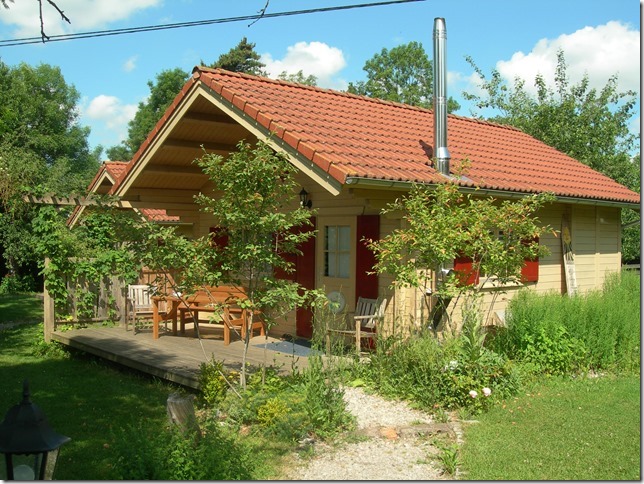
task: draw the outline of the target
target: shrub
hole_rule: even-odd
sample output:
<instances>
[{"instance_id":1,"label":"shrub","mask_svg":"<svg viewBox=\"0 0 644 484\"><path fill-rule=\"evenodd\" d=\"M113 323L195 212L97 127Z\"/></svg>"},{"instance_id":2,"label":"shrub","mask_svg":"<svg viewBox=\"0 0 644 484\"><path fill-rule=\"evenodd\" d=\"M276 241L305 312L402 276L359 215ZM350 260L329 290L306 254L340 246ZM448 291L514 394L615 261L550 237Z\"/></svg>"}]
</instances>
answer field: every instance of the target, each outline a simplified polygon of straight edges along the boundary
<instances>
[{"instance_id":1,"label":"shrub","mask_svg":"<svg viewBox=\"0 0 644 484\"><path fill-rule=\"evenodd\" d=\"M242 442L227 434L215 419L204 422L203 436L199 438L193 434L184 434L175 427L167 427L161 430L140 424L138 428L121 429L114 432L114 450L117 456L113 471L113 479L126 480L250 480L254 478L252 449Z\"/></svg>"},{"instance_id":2,"label":"shrub","mask_svg":"<svg viewBox=\"0 0 644 484\"><path fill-rule=\"evenodd\" d=\"M371 364L358 367L361 377L369 382L386 396L411 400L419 406L428 410L466 408L473 414L485 410L494 400L515 394L520 386L519 376L513 364L504 357L484 347L475 348L474 345L482 345L482 340L475 330L466 336L453 337L441 341L429 333L418 334L407 339L391 339L379 342L376 353L371 357ZM483 394L491 392L491 398ZM472 391L476 392L476 397L472 398Z\"/></svg>"},{"instance_id":3,"label":"shrub","mask_svg":"<svg viewBox=\"0 0 644 484\"><path fill-rule=\"evenodd\" d=\"M200 365L199 382L201 391L201 395L204 401L209 405L216 408L224 399L230 387L231 383L237 375L237 372L225 368L222 362L216 361L213 356L211 360Z\"/></svg>"},{"instance_id":4,"label":"shrub","mask_svg":"<svg viewBox=\"0 0 644 484\"><path fill-rule=\"evenodd\" d=\"M317 355L310 357L308 361L309 365L303 374L304 403L307 416L311 424L311 429L319 436L324 438L336 435L340 432L351 428L353 421L352 417L347 411L343 397L344 393L333 379L330 373L324 371L321 357Z\"/></svg>"},{"instance_id":5,"label":"shrub","mask_svg":"<svg viewBox=\"0 0 644 484\"><path fill-rule=\"evenodd\" d=\"M608 275L601 291L595 291L571 297L554 293L542 295L529 291L521 291L511 300L507 313L507 329L499 333L490 343L490 348L510 358L526 362L539 371L545 368L552 373L559 373L590 369L597 371L639 371L640 351L640 281L636 274L623 273Z\"/></svg>"}]
</instances>

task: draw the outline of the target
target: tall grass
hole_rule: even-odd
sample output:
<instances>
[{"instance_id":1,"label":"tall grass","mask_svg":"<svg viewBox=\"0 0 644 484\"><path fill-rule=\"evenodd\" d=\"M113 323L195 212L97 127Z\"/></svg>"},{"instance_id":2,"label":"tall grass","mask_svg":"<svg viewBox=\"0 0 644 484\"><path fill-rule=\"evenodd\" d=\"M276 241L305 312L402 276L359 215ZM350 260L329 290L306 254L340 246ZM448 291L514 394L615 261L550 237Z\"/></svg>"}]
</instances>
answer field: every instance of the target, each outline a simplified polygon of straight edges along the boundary
<instances>
[{"instance_id":1,"label":"tall grass","mask_svg":"<svg viewBox=\"0 0 644 484\"><path fill-rule=\"evenodd\" d=\"M508 312L507 329L496 338L491 347L511 358L520 360L541 344L541 353L546 350L563 352L562 341L575 347L570 351L575 351L578 365L596 371L639 371L640 353L640 280L636 273L609 274L602 289L570 297L553 293L542 295L529 291L522 291L511 301Z\"/></svg>"}]
</instances>

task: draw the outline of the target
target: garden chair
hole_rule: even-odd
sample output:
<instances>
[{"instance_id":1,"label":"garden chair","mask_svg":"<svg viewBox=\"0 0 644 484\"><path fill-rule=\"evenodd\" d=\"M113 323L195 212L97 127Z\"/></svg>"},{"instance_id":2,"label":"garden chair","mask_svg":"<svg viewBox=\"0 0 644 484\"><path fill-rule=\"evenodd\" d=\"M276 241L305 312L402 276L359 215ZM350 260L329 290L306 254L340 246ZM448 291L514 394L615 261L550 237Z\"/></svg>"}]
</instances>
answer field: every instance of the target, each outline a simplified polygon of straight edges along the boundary
<instances>
[{"instance_id":1,"label":"garden chair","mask_svg":"<svg viewBox=\"0 0 644 484\"><path fill-rule=\"evenodd\" d=\"M128 315L126 316L125 329L128 330L128 321L132 322L133 333L136 334L136 325L139 318L144 317L151 320L153 312L151 296L151 287L147 285L128 285L127 307L128 311ZM163 318L168 314L164 311L160 311L159 313ZM167 329L167 319L164 320L166 329Z\"/></svg>"},{"instance_id":2,"label":"garden chair","mask_svg":"<svg viewBox=\"0 0 644 484\"><path fill-rule=\"evenodd\" d=\"M331 333L353 336L355 341L357 354L360 355L361 343L362 339L367 339L371 341L375 340L376 334L377 326L384 318L387 303L387 299L383 298L382 300L359 297L356 305L356 309L350 327L337 329L327 327L326 334L326 346L327 354L330 354L331 346Z\"/></svg>"}]
</instances>

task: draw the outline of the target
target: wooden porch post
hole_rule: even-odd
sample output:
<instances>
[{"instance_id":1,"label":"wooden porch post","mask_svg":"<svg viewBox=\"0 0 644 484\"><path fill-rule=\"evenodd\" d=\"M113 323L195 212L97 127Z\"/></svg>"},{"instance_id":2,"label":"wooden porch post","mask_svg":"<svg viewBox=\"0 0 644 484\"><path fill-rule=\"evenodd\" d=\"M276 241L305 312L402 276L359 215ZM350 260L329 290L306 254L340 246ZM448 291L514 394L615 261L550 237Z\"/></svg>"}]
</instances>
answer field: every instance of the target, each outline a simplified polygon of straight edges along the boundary
<instances>
[{"instance_id":1,"label":"wooden porch post","mask_svg":"<svg viewBox=\"0 0 644 484\"><path fill-rule=\"evenodd\" d=\"M47 289L47 281L45 278L44 285L44 339L47 343L51 342L51 335L55 328L55 306L54 299L50 295ZM45 258L45 269L49 266L50 262L49 258Z\"/></svg>"}]
</instances>

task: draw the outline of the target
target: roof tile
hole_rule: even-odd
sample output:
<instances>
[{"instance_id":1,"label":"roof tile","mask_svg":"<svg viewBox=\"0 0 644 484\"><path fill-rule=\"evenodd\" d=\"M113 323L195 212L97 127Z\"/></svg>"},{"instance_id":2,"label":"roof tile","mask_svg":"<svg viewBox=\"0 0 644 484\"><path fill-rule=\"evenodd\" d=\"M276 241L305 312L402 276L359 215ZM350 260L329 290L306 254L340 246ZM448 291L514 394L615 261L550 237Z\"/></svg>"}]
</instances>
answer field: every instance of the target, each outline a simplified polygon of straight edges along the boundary
<instances>
[{"instance_id":1,"label":"roof tile","mask_svg":"<svg viewBox=\"0 0 644 484\"><path fill-rule=\"evenodd\" d=\"M434 122L432 111L420 108L358 96L351 94L210 68L196 67L194 74L175 101L179 104L190 89L203 85L241 109L250 117L275 134L341 183L349 176L375 179L435 183L444 178L436 172L432 163ZM547 191L560 196L625 203L639 203L639 195L598 172L515 128L455 115L448 115L448 147L452 160L452 173L466 159L472 162L461 185L489 189L527 193ZM150 141L149 137L131 162L135 162Z\"/></svg>"}]
</instances>

